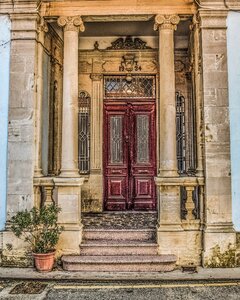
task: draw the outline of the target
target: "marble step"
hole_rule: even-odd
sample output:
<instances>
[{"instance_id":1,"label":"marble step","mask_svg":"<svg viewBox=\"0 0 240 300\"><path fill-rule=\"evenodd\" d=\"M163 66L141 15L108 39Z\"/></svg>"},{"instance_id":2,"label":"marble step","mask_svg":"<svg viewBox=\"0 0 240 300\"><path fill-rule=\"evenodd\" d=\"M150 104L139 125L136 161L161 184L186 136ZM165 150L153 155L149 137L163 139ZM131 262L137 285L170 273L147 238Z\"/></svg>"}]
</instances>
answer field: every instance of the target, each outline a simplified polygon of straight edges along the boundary
<instances>
[{"instance_id":1,"label":"marble step","mask_svg":"<svg viewBox=\"0 0 240 300\"><path fill-rule=\"evenodd\" d=\"M80 251L81 255L97 256L104 255L111 255L109 256L118 255L122 256L129 255L157 255L157 249L158 247L156 243L144 243L140 242L136 243L136 241L132 242L127 241L117 241L113 242L105 241L98 243L95 241L88 241L80 245Z\"/></svg>"},{"instance_id":2,"label":"marble step","mask_svg":"<svg viewBox=\"0 0 240 300\"><path fill-rule=\"evenodd\" d=\"M122 240L129 241L155 241L156 239L156 230L152 229L142 229L128 230L106 229L84 229L83 234L83 239L86 240L94 240L109 241L107 240L116 241Z\"/></svg>"},{"instance_id":3,"label":"marble step","mask_svg":"<svg viewBox=\"0 0 240 300\"><path fill-rule=\"evenodd\" d=\"M164 272L173 271L176 266L176 261L177 259L175 255L158 255L146 256L142 255L114 256L74 256L66 255L62 257L63 269L67 271L72 271L95 272Z\"/></svg>"}]
</instances>

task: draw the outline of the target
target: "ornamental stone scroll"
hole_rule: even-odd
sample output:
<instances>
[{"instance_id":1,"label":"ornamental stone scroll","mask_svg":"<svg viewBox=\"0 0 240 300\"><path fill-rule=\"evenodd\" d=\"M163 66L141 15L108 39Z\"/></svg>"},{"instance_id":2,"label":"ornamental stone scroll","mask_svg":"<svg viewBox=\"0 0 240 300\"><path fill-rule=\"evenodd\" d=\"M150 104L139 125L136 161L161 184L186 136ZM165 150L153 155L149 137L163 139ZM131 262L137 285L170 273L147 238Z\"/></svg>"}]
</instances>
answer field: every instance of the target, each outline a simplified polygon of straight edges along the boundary
<instances>
[{"instance_id":1,"label":"ornamental stone scroll","mask_svg":"<svg viewBox=\"0 0 240 300\"><path fill-rule=\"evenodd\" d=\"M177 29L177 25L180 21L180 19L178 15L156 15L155 19L154 30L168 29L175 30Z\"/></svg>"},{"instance_id":2,"label":"ornamental stone scroll","mask_svg":"<svg viewBox=\"0 0 240 300\"><path fill-rule=\"evenodd\" d=\"M58 18L57 22L59 26L64 28L64 31L75 31L79 32L79 31L83 32L85 31L85 27L81 17L79 16L72 16L74 17L68 16L62 16Z\"/></svg>"}]
</instances>

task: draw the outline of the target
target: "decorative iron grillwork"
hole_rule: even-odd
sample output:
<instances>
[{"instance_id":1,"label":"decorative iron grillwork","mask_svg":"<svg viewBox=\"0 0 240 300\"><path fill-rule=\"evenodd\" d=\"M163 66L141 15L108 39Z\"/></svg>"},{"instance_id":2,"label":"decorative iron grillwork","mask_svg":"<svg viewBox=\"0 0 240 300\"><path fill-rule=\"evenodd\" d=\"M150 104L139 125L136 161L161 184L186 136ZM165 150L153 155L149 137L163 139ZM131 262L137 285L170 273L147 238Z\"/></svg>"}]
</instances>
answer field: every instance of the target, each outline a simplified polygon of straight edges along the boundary
<instances>
[{"instance_id":1,"label":"decorative iron grillwork","mask_svg":"<svg viewBox=\"0 0 240 300\"><path fill-rule=\"evenodd\" d=\"M79 94L78 104L79 106L78 121L78 147L79 145L78 154L78 158L79 170L80 174L89 174L90 170L90 111L91 99L89 94L85 91L81 91Z\"/></svg>"},{"instance_id":2,"label":"decorative iron grillwork","mask_svg":"<svg viewBox=\"0 0 240 300\"><path fill-rule=\"evenodd\" d=\"M122 147L122 116L112 116L110 119L110 147L111 163L115 164L120 163L122 163L123 158Z\"/></svg>"},{"instance_id":3,"label":"decorative iron grillwork","mask_svg":"<svg viewBox=\"0 0 240 300\"><path fill-rule=\"evenodd\" d=\"M137 163L148 163L149 161L149 116L145 115L138 115L137 118Z\"/></svg>"},{"instance_id":4,"label":"decorative iron grillwork","mask_svg":"<svg viewBox=\"0 0 240 300\"><path fill-rule=\"evenodd\" d=\"M136 75L126 76L122 75L118 76L112 75L114 76L104 76L104 92L105 98L117 99L128 98L140 98L155 99L155 76L145 75L140 76Z\"/></svg>"},{"instance_id":5,"label":"decorative iron grillwork","mask_svg":"<svg viewBox=\"0 0 240 300\"><path fill-rule=\"evenodd\" d=\"M185 99L183 95L182 96L180 92L176 92L176 126L177 138L176 136L177 142L177 154L178 170L179 174L185 174L186 172L186 136L185 115Z\"/></svg>"}]
</instances>

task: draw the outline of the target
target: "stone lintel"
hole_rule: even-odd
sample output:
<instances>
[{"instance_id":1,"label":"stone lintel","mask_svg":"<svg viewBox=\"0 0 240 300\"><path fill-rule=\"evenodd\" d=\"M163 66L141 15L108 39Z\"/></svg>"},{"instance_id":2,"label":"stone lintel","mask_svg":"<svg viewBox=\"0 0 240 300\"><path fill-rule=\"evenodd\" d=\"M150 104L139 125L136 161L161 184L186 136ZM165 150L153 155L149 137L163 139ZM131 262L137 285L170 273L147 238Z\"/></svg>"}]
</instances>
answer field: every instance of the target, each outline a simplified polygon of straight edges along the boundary
<instances>
[{"instance_id":1,"label":"stone lintel","mask_svg":"<svg viewBox=\"0 0 240 300\"><path fill-rule=\"evenodd\" d=\"M168 177L170 178L164 177L155 177L155 182L157 186L194 186L199 185L203 186L204 184L204 178L202 177Z\"/></svg>"}]
</instances>

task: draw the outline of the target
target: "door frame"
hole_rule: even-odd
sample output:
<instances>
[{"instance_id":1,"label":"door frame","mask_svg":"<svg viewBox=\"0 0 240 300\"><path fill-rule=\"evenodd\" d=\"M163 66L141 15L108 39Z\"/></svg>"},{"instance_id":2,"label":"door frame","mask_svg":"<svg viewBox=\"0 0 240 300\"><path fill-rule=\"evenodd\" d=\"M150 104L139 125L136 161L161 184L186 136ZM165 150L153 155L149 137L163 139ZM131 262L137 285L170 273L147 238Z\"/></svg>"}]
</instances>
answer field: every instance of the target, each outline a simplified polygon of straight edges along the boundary
<instances>
[{"instance_id":1,"label":"door frame","mask_svg":"<svg viewBox=\"0 0 240 300\"><path fill-rule=\"evenodd\" d=\"M102 112L103 117L102 128L103 128L102 133L103 142L102 147L103 151L102 154L103 182L103 199L102 203L103 211L109 211L111 210L106 210L105 206L106 202L105 194L106 170L106 155L105 155L108 145L104 140L106 127L105 121L106 123L105 109L104 107L106 103L116 104L126 104L126 102L135 102L145 104L154 104L155 115L154 120L155 147L155 157L154 161L155 165L153 179L157 175L158 157L158 146L159 142L158 133L158 103L157 99L158 89L158 85L156 84L158 76L156 73L143 73L145 74L137 73L133 73L132 76L135 77L153 77L153 86L152 91L153 89L154 96L149 98L145 97L128 97L130 98L124 97L116 97L115 99L112 97L106 97L104 92L105 88L105 80L103 79L102 84L103 94L102 92L103 97ZM112 76L126 76L126 74L120 73L113 73L115 74L108 73L103 74L103 78L107 77ZM154 211L157 211L157 200L156 187L154 182L155 196L155 206ZM125 210L128 211L130 210Z\"/></svg>"}]
</instances>

